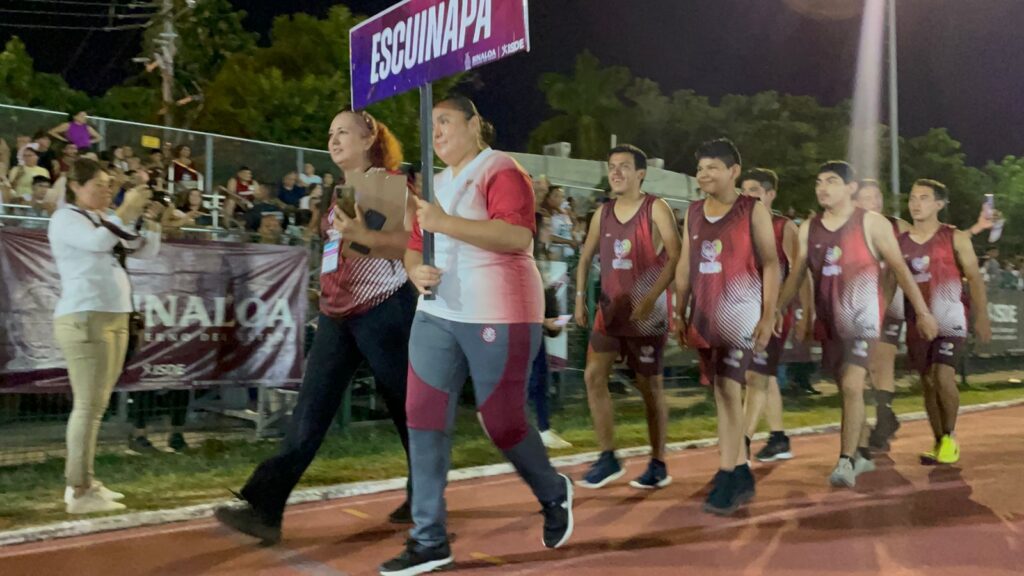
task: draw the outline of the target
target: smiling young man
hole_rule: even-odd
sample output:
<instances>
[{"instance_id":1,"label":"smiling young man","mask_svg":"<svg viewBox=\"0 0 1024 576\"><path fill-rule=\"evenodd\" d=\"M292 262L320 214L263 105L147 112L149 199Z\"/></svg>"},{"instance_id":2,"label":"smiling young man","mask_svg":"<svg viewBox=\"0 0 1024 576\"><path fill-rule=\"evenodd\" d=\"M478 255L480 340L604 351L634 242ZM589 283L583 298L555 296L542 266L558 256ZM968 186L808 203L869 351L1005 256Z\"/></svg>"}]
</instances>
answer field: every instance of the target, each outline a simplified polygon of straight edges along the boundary
<instances>
[{"instance_id":1,"label":"smiling young man","mask_svg":"<svg viewBox=\"0 0 1024 576\"><path fill-rule=\"evenodd\" d=\"M722 515L731 514L754 496L755 482L747 461L745 447L745 422L742 392L754 355L764 352L772 336L776 302L780 284L780 272L771 215L765 206L753 198L738 194L735 185L742 171L740 154L733 143L725 138L703 143L696 152L698 186L707 197L690 205L684 227L682 254L676 270L677 312L681 343L696 348L700 354L702 374L714 389L718 424L720 464L704 507L706 512Z\"/></svg>"},{"instance_id":2,"label":"smiling young man","mask_svg":"<svg viewBox=\"0 0 1024 576\"><path fill-rule=\"evenodd\" d=\"M635 385L644 400L652 455L647 470L630 484L635 488L648 490L665 487L671 483L664 460L667 419L667 409L661 375L661 359L669 328L667 290L672 280L680 250L678 231L672 211L667 202L641 191L647 168L645 153L633 145L621 145L609 151L607 167L612 200L596 209L577 269L575 317L579 326L586 327L588 318L585 287L591 262L596 252L600 256L601 292L588 351L585 379L592 418L602 454L583 479L576 484L596 490L621 477L625 471L614 454L613 409L608 387L608 380L615 361L621 354L636 374Z\"/></svg>"},{"instance_id":3,"label":"smiling young man","mask_svg":"<svg viewBox=\"0 0 1024 576\"><path fill-rule=\"evenodd\" d=\"M946 186L935 180L922 179L914 183L908 203L914 226L898 238L902 254L913 275L913 279L938 322L938 336L930 339L908 332L908 352L911 363L921 376L926 409L935 439L934 447L920 456L923 464L953 464L959 460L960 451L954 435L959 405L956 370L966 342L968 317L962 278L967 280L974 317L975 333L980 343L991 341L991 331L987 308L986 289L968 233L940 222L938 216L949 200ZM914 320L914 310L909 310L907 321Z\"/></svg>"},{"instance_id":4,"label":"smiling young man","mask_svg":"<svg viewBox=\"0 0 1024 576\"><path fill-rule=\"evenodd\" d=\"M927 340L933 339L937 331L936 323L903 260L891 223L879 214L857 207L852 200L859 186L853 168L847 162L831 161L820 166L816 184L816 195L823 212L801 225L799 233L799 250L797 259L779 297L779 308L784 309L795 296L809 268L813 277L815 292L815 335L822 345L822 368L834 377L843 396L840 458L830 477L832 486L855 486L857 475L875 469L861 437L865 412L863 391L871 350L880 337L883 308L881 261L889 267L917 314L917 328Z\"/></svg>"},{"instance_id":5,"label":"smiling young man","mask_svg":"<svg viewBox=\"0 0 1024 576\"><path fill-rule=\"evenodd\" d=\"M782 331L772 336L765 351L754 355L747 378L747 388L745 401L746 431L748 447L750 438L756 432L763 412L769 425L770 435L767 443L755 456L761 463L792 459L793 455L783 425L783 406L777 376L780 361L793 321L793 312L790 308L782 313L785 319ZM788 274L790 262L796 259L798 228L790 219L780 215L772 214L772 225L780 271L780 286ZM741 179L742 194L758 200L770 211L778 194L778 176L773 170L757 168L745 173ZM801 309L812 310L812 289L809 280L800 293ZM808 316L803 314L797 324L797 337L801 340L808 339Z\"/></svg>"}]
</instances>

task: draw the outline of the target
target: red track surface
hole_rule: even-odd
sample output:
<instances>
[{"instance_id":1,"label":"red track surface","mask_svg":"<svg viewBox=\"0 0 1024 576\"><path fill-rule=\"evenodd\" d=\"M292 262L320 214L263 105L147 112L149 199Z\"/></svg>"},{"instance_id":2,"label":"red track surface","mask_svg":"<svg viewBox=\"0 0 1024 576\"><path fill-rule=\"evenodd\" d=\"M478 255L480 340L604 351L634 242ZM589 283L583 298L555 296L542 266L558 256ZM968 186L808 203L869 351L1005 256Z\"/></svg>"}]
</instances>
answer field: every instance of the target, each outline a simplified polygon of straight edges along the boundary
<instances>
[{"instance_id":1,"label":"red track surface","mask_svg":"<svg viewBox=\"0 0 1024 576\"><path fill-rule=\"evenodd\" d=\"M815 575L908 574L984 576L1024 574L1024 407L964 415L959 432L964 457L958 467L931 468L919 466L915 455L931 442L925 422L905 424L890 456L877 459L879 470L861 477L856 490L832 490L826 483L839 447L835 434L793 439L796 460L774 465L755 465L759 492L750 508L731 518L715 518L700 511L707 483L717 465L714 449L675 453L668 461L676 482L664 490L646 494L629 488L625 479L601 491L577 490L575 535L564 549L553 551L541 547L539 508L518 478L507 476L456 483L449 487L450 528L455 534L456 574L580 574ZM321 574L338 576L376 574L376 565L401 550L406 532L386 523L385 517L403 495L390 493L295 507L286 516L284 541L274 548L256 548L250 539L229 533L210 520L97 535L0 549L0 575L136 575ZM628 475L639 475L645 462L630 461Z\"/></svg>"}]
</instances>

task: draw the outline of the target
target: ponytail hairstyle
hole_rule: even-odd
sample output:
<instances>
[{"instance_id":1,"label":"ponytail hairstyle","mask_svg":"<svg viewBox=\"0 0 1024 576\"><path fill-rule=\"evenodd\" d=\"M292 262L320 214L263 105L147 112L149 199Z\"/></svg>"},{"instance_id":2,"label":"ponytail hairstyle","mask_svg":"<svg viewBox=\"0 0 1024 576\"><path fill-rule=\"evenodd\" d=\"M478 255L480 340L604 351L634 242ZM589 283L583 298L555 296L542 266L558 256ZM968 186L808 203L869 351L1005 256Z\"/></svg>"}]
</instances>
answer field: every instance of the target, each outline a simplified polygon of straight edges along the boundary
<instances>
[{"instance_id":1,"label":"ponytail hairstyle","mask_svg":"<svg viewBox=\"0 0 1024 576\"><path fill-rule=\"evenodd\" d=\"M402 145L385 123L378 120L368 112L364 110L357 111L347 106L339 110L338 114L345 113L350 113L360 117L369 135L373 138L373 142L367 153L372 167L382 168L394 172L400 169L403 159Z\"/></svg>"},{"instance_id":2,"label":"ponytail hairstyle","mask_svg":"<svg viewBox=\"0 0 1024 576\"><path fill-rule=\"evenodd\" d=\"M493 143L496 133L494 126L481 115L472 100L465 96L458 94L450 94L434 106L446 103L463 113L467 121L472 119L474 116L479 119L480 129L478 136L478 143L481 149L487 148Z\"/></svg>"}]
</instances>

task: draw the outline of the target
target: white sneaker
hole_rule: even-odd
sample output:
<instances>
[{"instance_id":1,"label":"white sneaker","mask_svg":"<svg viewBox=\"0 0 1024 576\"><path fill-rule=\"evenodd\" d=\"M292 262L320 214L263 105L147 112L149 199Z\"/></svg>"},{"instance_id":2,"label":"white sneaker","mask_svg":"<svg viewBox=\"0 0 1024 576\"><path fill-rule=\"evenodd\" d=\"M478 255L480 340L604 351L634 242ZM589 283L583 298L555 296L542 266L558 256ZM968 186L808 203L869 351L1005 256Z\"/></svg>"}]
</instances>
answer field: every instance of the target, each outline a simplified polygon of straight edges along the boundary
<instances>
[{"instance_id":1,"label":"white sneaker","mask_svg":"<svg viewBox=\"0 0 1024 576\"><path fill-rule=\"evenodd\" d=\"M101 482L94 480L91 489L98 492L99 496L108 501L119 501L124 499L125 495L122 493L111 490L104 486ZM64 501L67 505L73 499L74 489L70 486L66 488L64 495Z\"/></svg>"},{"instance_id":2,"label":"white sneaker","mask_svg":"<svg viewBox=\"0 0 1024 576\"><path fill-rule=\"evenodd\" d=\"M559 436L552 430L548 429L540 433L543 444L546 448L553 449L560 449L571 448L573 445Z\"/></svg>"},{"instance_id":3,"label":"white sneaker","mask_svg":"<svg viewBox=\"0 0 1024 576\"><path fill-rule=\"evenodd\" d=\"M863 457L858 454L854 459L854 466L853 466L855 475L858 476L864 473L875 471L876 466L872 460Z\"/></svg>"},{"instance_id":4,"label":"white sneaker","mask_svg":"<svg viewBox=\"0 0 1024 576\"><path fill-rule=\"evenodd\" d=\"M71 499L66 505L66 512L69 514L87 514L92 513L117 511L126 509L125 505L120 503L111 501L103 498L97 489L91 489L77 499L72 493Z\"/></svg>"},{"instance_id":5,"label":"white sneaker","mask_svg":"<svg viewBox=\"0 0 1024 576\"><path fill-rule=\"evenodd\" d=\"M856 481L856 474L852 462L846 458L840 458L835 468L831 474L829 479L832 486L839 487L843 486L851 488L855 487Z\"/></svg>"}]
</instances>

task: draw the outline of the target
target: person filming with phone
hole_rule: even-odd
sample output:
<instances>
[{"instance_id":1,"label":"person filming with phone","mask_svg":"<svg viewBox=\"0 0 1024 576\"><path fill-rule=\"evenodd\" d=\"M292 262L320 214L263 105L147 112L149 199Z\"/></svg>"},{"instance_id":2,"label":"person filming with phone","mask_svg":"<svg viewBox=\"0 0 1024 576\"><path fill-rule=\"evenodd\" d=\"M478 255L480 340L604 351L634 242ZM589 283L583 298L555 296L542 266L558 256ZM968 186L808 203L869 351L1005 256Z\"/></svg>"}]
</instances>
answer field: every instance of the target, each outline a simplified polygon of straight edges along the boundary
<instances>
[{"instance_id":1,"label":"person filming with phone","mask_svg":"<svg viewBox=\"0 0 1024 576\"><path fill-rule=\"evenodd\" d=\"M65 505L69 514L81 514L125 509L119 501L124 495L107 488L94 477L93 466L100 423L114 387L122 372L129 344L129 317L133 310L129 277L124 266L125 257L143 258L156 256L160 248L160 227L157 223L163 206L151 200L152 192L143 186L130 189L116 212L110 209L113 196L110 174L94 160L78 159L73 165L69 176L67 205L54 213L48 228L49 242L60 278L61 292L54 314L54 327L56 340L65 357L73 396L73 406L66 433L67 448Z\"/></svg>"}]
</instances>

